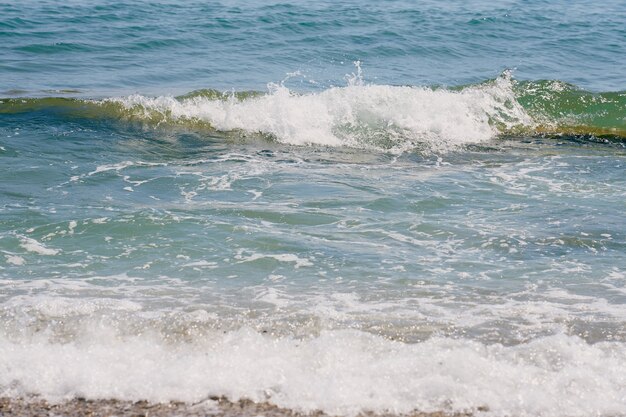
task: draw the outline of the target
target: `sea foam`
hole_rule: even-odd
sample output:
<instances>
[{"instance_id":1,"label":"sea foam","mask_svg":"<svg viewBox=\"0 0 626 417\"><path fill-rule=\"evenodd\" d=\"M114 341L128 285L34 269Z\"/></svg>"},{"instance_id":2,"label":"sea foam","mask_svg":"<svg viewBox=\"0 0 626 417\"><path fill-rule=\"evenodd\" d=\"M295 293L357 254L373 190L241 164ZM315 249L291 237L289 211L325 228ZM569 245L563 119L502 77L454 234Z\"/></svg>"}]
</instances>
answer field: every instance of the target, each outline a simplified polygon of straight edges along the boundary
<instances>
[{"instance_id":1,"label":"sea foam","mask_svg":"<svg viewBox=\"0 0 626 417\"><path fill-rule=\"evenodd\" d=\"M335 147L342 146L400 152L418 147L439 151L449 150L465 144L484 142L516 126L530 126L533 122L516 100L509 75L505 74L493 81L456 90L422 87L382 85L369 85L352 81L346 87L333 87L317 93L297 94L281 84L269 84L269 93L242 98L232 95L222 99L200 95L181 99L164 96L154 98L138 95L112 99L105 101L123 105L132 116L159 122L181 121L185 120L203 122L220 131L239 131L267 135L280 142L293 145L319 145Z\"/></svg>"},{"instance_id":2,"label":"sea foam","mask_svg":"<svg viewBox=\"0 0 626 417\"><path fill-rule=\"evenodd\" d=\"M351 416L364 411L402 413L413 411L480 411L488 415L555 416L623 415L626 390L626 350L623 343L609 342L589 344L574 336L556 335L537 339L516 346L488 345L466 339L432 338L420 343L409 344L354 330L322 331L318 336L306 338L280 337L260 333L245 327L235 331L219 331L183 342L176 342L150 331L136 336L122 336L103 322L85 324L82 334L63 344L40 334L18 340L0 336L0 395L19 396L35 393L56 401L76 397L134 400L199 402L214 396L225 396L231 400L250 399L302 411L322 410L331 414Z\"/></svg>"}]
</instances>

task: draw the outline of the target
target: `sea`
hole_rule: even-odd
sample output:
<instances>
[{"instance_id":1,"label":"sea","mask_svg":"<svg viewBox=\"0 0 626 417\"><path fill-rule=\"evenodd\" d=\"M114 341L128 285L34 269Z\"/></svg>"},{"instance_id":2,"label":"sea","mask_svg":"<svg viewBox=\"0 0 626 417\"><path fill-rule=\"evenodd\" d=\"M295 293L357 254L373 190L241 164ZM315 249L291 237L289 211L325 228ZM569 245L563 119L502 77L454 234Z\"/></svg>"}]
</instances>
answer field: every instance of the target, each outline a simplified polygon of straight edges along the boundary
<instances>
[{"instance_id":1,"label":"sea","mask_svg":"<svg viewBox=\"0 0 626 417\"><path fill-rule=\"evenodd\" d=\"M59 402L78 398L160 402L255 401L302 413L320 412L337 416L434 412L523 417L626 416L626 1L505 0L501 1L317 0L0 0L0 398L39 398Z\"/></svg>"}]
</instances>

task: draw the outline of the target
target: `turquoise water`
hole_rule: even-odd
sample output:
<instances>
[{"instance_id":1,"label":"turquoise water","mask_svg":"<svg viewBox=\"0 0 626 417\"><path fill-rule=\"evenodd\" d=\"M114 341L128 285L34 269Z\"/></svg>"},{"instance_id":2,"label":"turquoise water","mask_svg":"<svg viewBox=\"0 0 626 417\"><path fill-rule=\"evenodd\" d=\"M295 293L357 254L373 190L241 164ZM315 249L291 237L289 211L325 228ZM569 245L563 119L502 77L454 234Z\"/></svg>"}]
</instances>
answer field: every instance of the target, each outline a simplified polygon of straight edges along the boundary
<instances>
[{"instance_id":1,"label":"turquoise water","mask_svg":"<svg viewBox=\"0 0 626 417\"><path fill-rule=\"evenodd\" d=\"M481 416L626 416L626 219L626 6L622 1L602 4L531 1L491 3L341 2L110 2L0 1L0 369L0 396L40 395L55 401L74 397L197 402L213 396L262 401L293 409L351 416L363 411L401 413L417 411L472 412Z\"/></svg>"}]
</instances>

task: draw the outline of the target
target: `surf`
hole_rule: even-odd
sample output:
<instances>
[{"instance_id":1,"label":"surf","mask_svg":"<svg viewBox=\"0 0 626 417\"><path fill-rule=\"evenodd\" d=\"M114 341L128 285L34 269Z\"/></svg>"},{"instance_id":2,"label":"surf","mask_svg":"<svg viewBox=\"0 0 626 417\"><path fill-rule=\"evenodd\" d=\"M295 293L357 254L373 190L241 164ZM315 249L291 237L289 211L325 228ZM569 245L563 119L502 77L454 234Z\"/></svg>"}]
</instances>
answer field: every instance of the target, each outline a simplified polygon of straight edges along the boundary
<instances>
[{"instance_id":1,"label":"surf","mask_svg":"<svg viewBox=\"0 0 626 417\"><path fill-rule=\"evenodd\" d=\"M363 83L360 73L341 87L333 87L317 92L298 93L287 88L283 83L269 84L267 91L222 92L211 89L198 90L181 96L147 96L138 94L100 99L88 99L53 97L35 98L7 98L0 100L0 114L41 113L79 119L100 119L136 123L155 129L171 127L181 127L246 138L259 138L289 145L306 146L343 147L401 153L418 149L441 152L457 149L466 145L485 143L499 138L517 136L554 136L609 140L621 142L626 138L626 92L593 93L559 81L516 81L508 71L497 78L476 84L451 88L439 87L380 85Z\"/></svg>"}]
</instances>

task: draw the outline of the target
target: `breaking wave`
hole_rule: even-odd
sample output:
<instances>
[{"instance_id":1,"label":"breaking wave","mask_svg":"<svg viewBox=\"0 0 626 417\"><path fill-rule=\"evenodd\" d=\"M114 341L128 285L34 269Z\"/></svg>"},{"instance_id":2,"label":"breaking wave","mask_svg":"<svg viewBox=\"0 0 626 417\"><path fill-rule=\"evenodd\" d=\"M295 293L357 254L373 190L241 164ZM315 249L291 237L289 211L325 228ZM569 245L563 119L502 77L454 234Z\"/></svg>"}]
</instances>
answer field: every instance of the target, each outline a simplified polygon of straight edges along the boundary
<instances>
[{"instance_id":1,"label":"breaking wave","mask_svg":"<svg viewBox=\"0 0 626 417\"><path fill-rule=\"evenodd\" d=\"M96 100L68 98L14 98L0 100L0 114L43 112L78 118L99 118L142 123L152 127L182 126L242 137L259 137L291 145L317 145L333 147L346 147L401 152L418 148L444 152L468 144L481 143L505 136L550 136L565 135L623 141L626 136L626 92L591 93L560 81L516 82L508 71L497 78L478 84L454 88L401 86L364 84L359 75L349 80L347 86L329 88L320 92L299 94L280 84L268 84L268 92L222 92L215 90L199 90L180 97L134 95Z\"/></svg>"},{"instance_id":2,"label":"breaking wave","mask_svg":"<svg viewBox=\"0 0 626 417\"><path fill-rule=\"evenodd\" d=\"M46 310L59 323L73 315L88 314L74 331L58 333L43 323L14 333L0 333L0 396L25 397L36 394L55 402L73 398L166 401L174 400L194 403L221 396L233 401L247 399L305 412L322 411L330 415L353 416L364 412L402 414L417 411L469 412L478 415L560 416L623 415L623 400L626 390L623 370L626 365L626 351L623 343L609 341L590 344L577 337L560 334L538 338L512 346L445 337L434 337L419 343L407 343L352 329L326 330L307 337L281 336L254 330L248 327L227 331L200 331L207 314L190 313L187 321L181 321L178 332L163 332L157 327L143 327L130 334L120 329L135 321L139 305L119 301L108 306L105 299L97 306L82 304L61 306ZM110 318L120 312L128 314L123 325ZM93 313L94 308L109 312L103 315Z\"/></svg>"}]
</instances>

